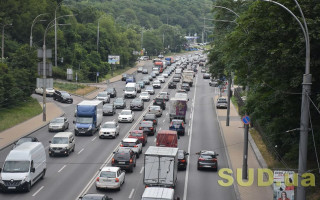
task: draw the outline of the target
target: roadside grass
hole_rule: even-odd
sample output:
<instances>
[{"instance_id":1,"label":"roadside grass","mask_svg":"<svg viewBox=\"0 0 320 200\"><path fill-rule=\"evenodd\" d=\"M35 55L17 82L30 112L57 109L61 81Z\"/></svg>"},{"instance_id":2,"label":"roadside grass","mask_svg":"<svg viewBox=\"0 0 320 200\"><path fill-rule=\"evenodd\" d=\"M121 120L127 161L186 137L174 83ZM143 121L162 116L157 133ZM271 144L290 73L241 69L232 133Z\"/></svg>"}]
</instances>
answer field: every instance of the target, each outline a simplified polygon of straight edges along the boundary
<instances>
[{"instance_id":1,"label":"roadside grass","mask_svg":"<svg viewBox=\"0 0 320 200\"><path fill-rule=\"evenodd\" d=\"M40 105L37 100L31 97L25 102L24 102L17 106L12 108L5 108L0 110L0 132L7 129L12 127L29 119L41 113L42 109Z\"/></svg>"},{"instance_id":2,"label":"roadside grass","mask_svg":"<svg viewBox=\"0 0 320 200\"><path fill-rule=\"evenodd\" d=\"M54 84L54 88L58 90L63 90L69 92L69 93L78 95L83 96L97 89L97 87L85 85L83 84L69 83L65 83L55 82Z\"/></svg>"}]
</instances>

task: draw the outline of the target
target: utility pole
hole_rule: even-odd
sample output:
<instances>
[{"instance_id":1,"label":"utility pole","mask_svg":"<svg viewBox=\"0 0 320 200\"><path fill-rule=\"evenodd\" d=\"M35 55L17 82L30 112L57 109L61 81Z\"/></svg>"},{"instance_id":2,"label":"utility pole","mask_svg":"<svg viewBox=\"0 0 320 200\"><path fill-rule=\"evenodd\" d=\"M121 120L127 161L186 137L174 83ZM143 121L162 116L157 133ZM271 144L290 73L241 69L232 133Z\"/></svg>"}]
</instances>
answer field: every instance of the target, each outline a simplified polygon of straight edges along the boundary
<instances>
[{"instance_id":1,"label":"utility pole","mask_svg":"<svg viewBox=\"0 0 320 200\"><path fill-rule=\"evenodd\" d=\"M231 80L232 82L231 78L231 74L230 72L228 83L228 93L227 108L227 115L226 122L226 126L229 126L230 116L230 106L231 90Z\"/></svg>"}]
</instances>

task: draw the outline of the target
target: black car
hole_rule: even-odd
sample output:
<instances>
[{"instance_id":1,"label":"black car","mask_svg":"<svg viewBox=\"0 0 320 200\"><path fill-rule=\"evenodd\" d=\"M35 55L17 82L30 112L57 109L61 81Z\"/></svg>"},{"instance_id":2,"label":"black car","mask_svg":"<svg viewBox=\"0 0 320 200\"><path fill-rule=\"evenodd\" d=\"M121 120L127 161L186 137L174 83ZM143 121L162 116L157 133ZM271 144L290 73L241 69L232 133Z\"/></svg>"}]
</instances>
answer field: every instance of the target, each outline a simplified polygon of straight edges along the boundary
<instances>
[{"instance_id":1,"label":"black car","mask_svg":"<svg viewBox=\"0 0 320 200\"><path fill-rule=\"evenodd\" d=\"M145 116L144 114L143 121L151 121L155 124L153 125L157 125L158 121L156 115L155 114L147 113Z\"/></svg>"},{"instance_id":2,"label":"black car","mask_svg":"<svg viewBox=\"0 0 320 200\"><path fill-rule=\"evenodd\" d=\"M114 104L117 109L119 108L122 109L126 108L126 102L124 98L120 97L120 98L115 99Z\"/></svg>"},{"instance_id":3,"label":"black car","mask_svg":"<svg viewBox=\"0 0 320 200\"><path fill-rule=\"evenodd\" d=\"M37 138L35 137L29 136L25 136L27 137L23 137L18 140L18 141L13 144L13 149L18 146L22 144L22 143L29 142L39 142Z\"/></svg>"},{"instance_id":4,"label":"black car","mask_svg":"<svg viewBox=\"0 0 320 200\"><path fill-rule=\"evenodd\" d=\"M115 153L114 151L114 155L112 159L112 166L119 167L122 169L127 170L131 172L133 172L133 168L136 167L136 155L133 150L124 148L119 148Z\"/></svg>"},{"instance_id":5,"label":"black car","mask_svg":"<svg viewBox=\"0 0 320 200\"><path fill-rule=\"evenodd\" d=\"M166 108L166 103L164 98L162 97L156 97L154 100L153 105L155 105L160 106L162 110L165 110Z\"/></svg>"},{"instance_id":6,"label":"black car","mask_svg":"<svg viewBox=\"0 0 320 200\"><path fill-rule=\"evenodd\" d=\"M111 87L112 88L107 88L105 91L109 94L111 98L113 98L117 96L117 92L115 88Z\"/></svg>"},{"instance_id":7,"label":"black car","mask_svg":"<svg viewBox=\"0 0 320 200\"><path fill-rule=\"evenodd\" d=\"M185 170L187 167L187 156L190 154L185 151L180 149L178 151L178 169L180 169Z\"/></svg>"},{"instance_id":8,"label":"black car","mask_svg":"<svg viewBox=\"0 0 320 200\"><path fill-rule=\"evenodd\" d=\"M122 74L122 79L120 80L125 81L126 81L127 75L128 74Z\"/></svg>"},{"instance_id":9,"label":"black car","mask_svg":"<svg viewBox=\"0 0 320 200\"><path fill-rule=\"evenodd\" d=\"M73 103L73 99L69 93L65 91L61 91L55 90L55 92L53 94L53 99L62 103L68 103L72 104Z\"/></svg>"},{"instance_id":10,"label":"black car","mask_svg":"<svg viewBox=\"0 0 320 200\"><path fill-rule=\"evenodd\" d=\"M197 169L199 170L204 168L209 169L214 169L216 172L218 168L218 165L217 156L220 155L213 151L203 150L201 151L197 153L195 153L199 155L199 157L197 163Z\"/></svg>"},{"instance_id":11,"label":"black car","mask_svg":"<svg viewBox=\"0 0 320 200\"><path fill-rule=\"evenodd\" d=\"M94 193L90 194L86 194L81 197L78 198L81 200L113 200L113 198L109 198L106 194L97 194L99 193L93 194Z\"/></svg>"},{"instance_id":12,"label":"black car","mask_svg":"<svg viewBox=\"0 0 320 200\"><path fill-rule=\"evenodd\" d=\"M182 89L187 90L185 91L190 91L190 85L187 83L182 83L181 88Z\"/></svg>"},{"instance_id":13,"label":"black car","mask_svg":"<svg viewBox=\"0 0 320 200\"><path fill-rule=\"evenodd\" d=\"M149 77L143 77L142 81L143 81L145 85L150 85L150 82Z\"/></svg>"},{"instance_id":14,"label":"black car","mask_svg":"<svg viewBox=\"0 0 320 200\"><path fill-rule=\"evenodd\" d=\"M154 135L156 132L156 127L153 123L153 121L142 121L140 124L139 130L141 130L148 135Z\"/></svg>"},{"instance_id":15,"label":"black car","mask_svg":"<svg viewBox=\"0 0 320 200\"><path fill-rule=\"evenodd\" d=\"M114 104L112 103L108 104L104 104L103 107L103 115L114 115L116 112L116 108Z\"/></svg>"},{"instance_id":16,"label":"black car","mask_svg":"<svg viewBox=\"0 0 320 200\"><path fill-rule=\"evenodd\" d=\"M170 124L169 129L170 130L177 131L177 134L180 135L185 135L185 130L184 121L180 119L173 119Z\"/></svg>"},{"instance_id":17,"label":"black car","mask_svg":"<svg viewBox=\"0 0 320 200\"><path fill-rule=\"evenodd\" d=\"M168 84L168 88L171 89L176 89L177 87L177 83L175 82L171 82Z\"/></svg>"},{"instance_id":18,"label":"black car","mask_svg":"<svg viewBox=\"0 0 320 200\"><path fill-rule=\"evenodd\" d=\"M143 100L139 98L136 98L132 100L130 104L130 109L133 110L141 110L141 112L144 108L144 102Z\"/></svg>"}]
</instances>

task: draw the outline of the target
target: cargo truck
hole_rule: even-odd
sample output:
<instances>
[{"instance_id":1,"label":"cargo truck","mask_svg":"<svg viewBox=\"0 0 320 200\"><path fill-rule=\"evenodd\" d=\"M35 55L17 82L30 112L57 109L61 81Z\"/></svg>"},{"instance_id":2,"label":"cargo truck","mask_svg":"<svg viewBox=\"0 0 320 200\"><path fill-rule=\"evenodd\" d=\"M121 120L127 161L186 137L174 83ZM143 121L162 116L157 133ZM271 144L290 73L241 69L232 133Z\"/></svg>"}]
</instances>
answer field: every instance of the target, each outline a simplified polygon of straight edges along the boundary
<instances>
[{"instance_id":1,"label":"cargo truck","mask_svg":"<svg viewBox=\"0 0 320 200\"><path fill-rule=\"evenodd\" d=\"M183 71L182 76L182 83L188 83L191 88L193 84L194 75L194 71L188 71L190 70L186 71L187 70Z\"/></svg>"},{"instance_id":2,"label":"cargo truck","mask_svg":"<svg viewBox=\"0 0 320 200\"><path fill-rule=\"evenodd\" d=\"M103 105L102 101L95 100L91 101L87 100L84 100L77 105L76 114L76 120L74 121L75 127L75 135L93 135L99 128L102 122L103 110Z\"/></svg>"},{"instance_id":3,"label":"cargo truck","mask_svg":"<svg viewBox=\"0 0 320 200\"><path fill-rule=\"evenodd\" d=\"M184 94L176 93L180 95L178 96L176 96L170 99L169 104L169 113L170 121L171 123L172 119L182 119L185 123L187 108L188 97L185 95L186 96L182 95Z\"/></svg>"},{"instance_id":4,"label":"cargo truck","mask_svg":"<svg viewBox=\"0 0 320 200\"><path fill-rule=\"evenodd\" d=\"M174 194L175 193L174 189L170 188L156 187L146 187L142 196L141 200L180 200L179 196L178 198L177 196L175 199Z\"/></svg>"},{"instance_id":5,"label":"cargo truck","mask_svg":"<svg viewBox=\"0 0 320 200\"><path fill-rule=\"evenodd\" d=\"M148 187L160 187L173 188L176 186L177 178L178 152L178 148L168 147L162 147L150 146L145 153L144 158L144 184Z\"/></svg>"}]
</instances>

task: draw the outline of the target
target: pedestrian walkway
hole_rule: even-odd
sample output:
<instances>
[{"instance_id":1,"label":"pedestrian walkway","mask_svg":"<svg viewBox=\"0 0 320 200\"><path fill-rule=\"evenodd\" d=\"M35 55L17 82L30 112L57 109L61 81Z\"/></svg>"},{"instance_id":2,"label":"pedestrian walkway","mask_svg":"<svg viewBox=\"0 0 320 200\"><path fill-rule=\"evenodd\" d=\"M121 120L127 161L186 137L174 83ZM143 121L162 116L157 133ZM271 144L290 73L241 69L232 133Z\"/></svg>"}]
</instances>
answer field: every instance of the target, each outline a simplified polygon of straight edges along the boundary
<instances>
[{"instance_id":1,"label":"pedestrian walkway","mask_svg":"<svg viewBox=\"0 0 320 200\"><path fill-rule=\"evenodd\" d=\"M253 148L249 143L248 148L248 169L250 168L254 169L254 173L253 184L247 187L243 186L239 186L237 182L237 169L242 169L243 161L244 135L244 126L237 111L231 101L230 103L230 120L229 126L226 126L227 109L217 109L217 114L222 134L225 144L227 153L229 156L229 166L233 172L234 181L234 185L238 199L241 200L253 200L257 199L262 200L268 200L273 199L273 192L271 186L265 187L258 187L257 183L258 183L257 169L265 167L260 165L259 163L263 163L265 161L259 161L255 153L254 152ZM218 95L214 97L215 104L218 97ZM263 159L263 158L258 155L259 159ZM254 148L256 148L254 144ZM257 149L254 150L257 151ZM248 181L244 180L246 182Z\"/></svg>"},{"instance_id":2,"label":"pedestrian walkway","mask_svg":"<svg viewBox=\"0 0 320 200\"><path fill-rule=\"evenodd\" d=\"M46 102L46 120L44 123L42 113L34 117L15 126L1 132L0 133L0 150L10 145L16 141L20 138L26 136L39 129L45 126L52 120L57 117L59 117L65 114L55 103L48 102L47 104ZM142 61L138 63L137 62L135 67L131 68L127 71L124 73L130 74L134 73L137 69L139 67L144 65L148 62L152 62L150 61ZM91 93L86 96L85 95L85 99L92 99L96 97L97 93L104 90L106 88L98 88L98 89ZM110 83L115 82L121 80L122 76L121 74L110 79Z\"/></svg>"}]
</instances>

